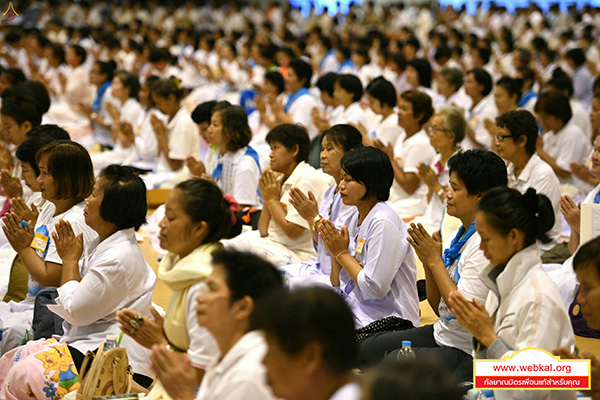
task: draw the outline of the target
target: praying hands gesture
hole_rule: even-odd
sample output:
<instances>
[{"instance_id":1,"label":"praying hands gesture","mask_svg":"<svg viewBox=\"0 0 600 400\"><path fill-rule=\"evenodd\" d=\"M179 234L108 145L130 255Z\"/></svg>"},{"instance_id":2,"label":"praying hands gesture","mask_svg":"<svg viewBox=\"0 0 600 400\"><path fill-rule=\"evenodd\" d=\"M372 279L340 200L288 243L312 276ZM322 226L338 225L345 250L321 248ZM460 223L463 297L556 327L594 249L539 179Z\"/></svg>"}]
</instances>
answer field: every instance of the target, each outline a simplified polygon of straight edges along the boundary
<instances>
[{"instance_id":1,"label":"praying hands gesture","mask_svg":"<svg viewBox=\"0 0 600 400\"><path fill-rule=\"evenodd\" d=\"M75 235L70 223L61 219L55 226L55 231L51 234L55 244L57 252L62 260L63 264L72 263L77 264L83 253L84 246L83 239L83 234L82 232L77 235Z\"/></svg>"},{"instance_id":2,"label":"praying hands gesture","mask_svg":"<svg viewBox=\"0 0 600 400\"><path fill-rule=\"evenodd\" d=\"M433 264L437 261L442 261L441 257L442 253L442 244L438 237L434 237L430 236L423 226L419 223L417 224L412 223L408 229L409 236L407 239L413 248L425 267Z\"/></svg>"},{"instance_id":3,"label":"praying hands gesture","mask_svg":"<svg viewBox=\"0 0 600 400\"><path fill-rule=\"evenodd\" d=\"M600 362L591 352L584 351L579 355L574 354L568 349L564 347L559 347L561 348L553 349L552 353L556 356L560 356L561 360L570 359L591 359L591 374L590 391L581 391L590 396L594 400L600 399Z\"/></svg>"},{"instance_id":4,"label":"praying hands gesture","mask_svg":"<svg viewBox=\"0 0 600 400\"><path fill-rule=\"evenodd\" d=\"M276 179L274 174L272 170L265 170L262 175L259 181L259 185L261 193L265 203L272 200L277 200L278 202L281 192L281 183Z\"/></svg>"},{"instance_id":5,"label":"praying hands gesture","mask_svg":"<svg viewBox=\"0 0 600 400\"><path fill-rule=\"evenodd\" d=\"M575 204L571 197L567 195L562 195L560 198L560 210L569 226L577 233L579 233L580 229L581 212L580 205Z\"/></svg>"},{"instance_id":6,"label":"praying hands gesture","mask_svg":"<svg viewBox=\"0 0 600 400\"><path fill-rule=\"evenodd\" d=\"M394 150L392 144L390 143L385 144L378 139L373 140L373 147L377 148L381 150L388 156L390 160L394 160Z\"/></svg>"},{"instance_id":7,"label":"praying hands gesture","mask_svg":"<svg viewBox=\"0 0 600 400\"><path fill-rule=\"evenodd\" d=\"M24 226L23 221L19 219L14 212L9 212L2 218L3 226L3 230L9 242L14 250L18 252L29 247L34 237L34 233L32 223L32 221L27 221L26 226Z\"/></svg>"},{"instance_id":8,"label":"praying hands gesture","mask_svg":"<svg viewBox=\"0 0 600 400\"><path fill-rule=\"evenodd\" d=\"M312 191L308 191L308 196L303 193L300 189L294 187L290 189L290 204L297 210L299 215L304 219L311 225L313 221L319 213L318 207L318 203Z\"/></svg>"},{"instance_id":9,"label":"praying hands gesture","mask_svg":"<svg viewBox=\"0 0 600 400\"><path fill-rule=\"evenodd\" d=\"M343 226L340 232L336 229L333 223L329 220L322 220L318 227L318 232L327 250L331 257L337 259L343 252L348 252L349 242L349 235L347 227Z\"/></svg>"},{"instance_id":10,"label":"praying hands gesture","mask_svg":"<svg viewBox=\"0 0 600 400\"><path fill-rule=\"evenodd\" d=\"M418 170L417 177L429 187L430 191L434 191L437 192L441 186L438 181L438 177L434 171L427 165L422 162L417 166Z\"/></svg>"},{"instance_id":11,"label":"praying hands gesture","mask_svg":"<svg viewBox=\"0 0 600 400\"><path fill-rule=\"evenodd\" d=\"M20 179L12 174L7 169L3 169L0 174L0 181L4 190L4 191L9 198L17 197L21 197L23 194L23 190Z\"/></svg>"},{"instance_id":12,"label":"praying hands gesture","mask_svg":"<svg viewBox=\"0 0 600 400\"><path fill-rule=\"evenodd\" d=\"M31 204L31 208L27 206L25 202L22 198L18 197L19 198L11 198L11 208L13 212L17 215L18 220L32 221L32 226L35 226L37 219L39 215L39 211L33 203Z\"/></svg>"},{"instance_id":13,"label":"praying hands gesture","mask_svg":"<svg viewBox=\"0 0 600 400\"><path fill-rule=\"evenodd\" d=\"M189 155L188 155L185 160L186 165L190 171L192 178L200 178L206 173L206 169L204 165L201 161L196 160L193 156Z\"/></svg>"},{"instance_id":14,"label":"praying hands gesture","mask_svg":"<svg viewBox=\"0 0 600 400\"><path fill-rule=\"evenodd\" d=\"M449 305L450 309L460 324L464 328L476 338L481 344L487 348L498 338L494 330L493 323L484 305L476 299L469 301L464 298L458 291L452 291L449 296Z\"/></svg>"},{"instance_id":15,"label":"praying hands gesture","mask_svg":"<svg viewBox=\"0 0 600 400\"><path fill-rule=\"evenodd\" d=\"M164 388L171 398L183 400L193 400L195 395L196 387L196 374L187 354L169 350L165 345L154 345L150 354L150 368L157 376Z\"/></svg>"},{"instance_id":16,"label":"praying hands gesture","mask_svg":"<svg viewBox=\"0 0 600 400\"><path fill-rule=\"evenodd\" d=\"M12 154L11 152L4 144L0 143L0 169L9 171L13 170L14 165L13 167Z\"/></svg>"},{"instance_id":17,"label":"praying hands gesture","mask_svg":"<svg viewBox=\"0 0 600 400\"><path fill-rule=\"evenodd\" d=\"M149 349L156 345L166 346L168 343L163 328L164 320L155 308L151 307L152 318L145 317L135 310L129 309L122 309L117 312L117 322L121 324L119 328L138 343L144 347Z\"/></svg>"}]
</instances>

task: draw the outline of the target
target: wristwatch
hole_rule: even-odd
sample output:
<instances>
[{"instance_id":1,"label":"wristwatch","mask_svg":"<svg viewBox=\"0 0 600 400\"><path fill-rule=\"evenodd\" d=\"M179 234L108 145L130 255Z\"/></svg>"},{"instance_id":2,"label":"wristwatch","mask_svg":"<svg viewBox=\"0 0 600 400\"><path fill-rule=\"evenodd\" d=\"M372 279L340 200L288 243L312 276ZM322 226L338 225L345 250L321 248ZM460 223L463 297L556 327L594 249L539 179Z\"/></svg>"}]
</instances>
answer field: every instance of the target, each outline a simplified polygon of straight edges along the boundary
<instances>
[{"instance_id":1,"label":"wristwatch","mask_svg":"<svg viewBox=\"0 0 600 400\"><path fill-rule=\"evenodd\" d=\"M312 225L311 227L313 231L316 231L316 228L318 224L323 218L319 213L313 220Z\"/></svg>"}]
</instances>

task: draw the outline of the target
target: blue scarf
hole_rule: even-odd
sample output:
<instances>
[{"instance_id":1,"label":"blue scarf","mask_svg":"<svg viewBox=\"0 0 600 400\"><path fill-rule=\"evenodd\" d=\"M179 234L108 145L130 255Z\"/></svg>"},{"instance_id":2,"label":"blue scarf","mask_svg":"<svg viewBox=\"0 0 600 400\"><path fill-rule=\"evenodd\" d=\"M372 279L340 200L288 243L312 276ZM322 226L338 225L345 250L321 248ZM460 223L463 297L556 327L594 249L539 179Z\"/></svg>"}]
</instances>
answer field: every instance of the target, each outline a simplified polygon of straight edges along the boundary
<instances>
[{"instance_id":1,"label":"blue scarf","mask_svg":"<svg viewBox=\"0 0 600 400\"><path fill-rule=\"evenodd\" d=\"M291 106L295 100L304 95L308 95L310 94L307 88L303 87L298 90L298 91L294 93L289 96L285 105L284 104L284 109L285 113L288 113Z\"/></svg>"},{"instance_id":2,"label":"blue scarf","mask_svg":"<svg viewBox=\"0 0 600 400\"><path fill-rule=\"evenodd\" d=\"M598 192L594 198L594 204L600 204L600 192Z\"/></svg>"},{"instance_id":3,"label":"blue scarf","mask_svg":"<svg viewBox=\"0 0 600 400\"><path fill-rule=\"evenodd\" d=\"M107 89L111 86L112 82L111 81L107 81L101 85L97 92L97 96L92 105L92 110L97 113L100 110L101 100L103 96Z\"/></svg>"},{"instance_id":4,"label":"blue scarf","mask_svg":"<svg viewBox=\"0 0 600 400\"><path fill-rule=\"evenodd\" d=\"M259 174L262 174L261 168L260 166L259 157L256 151L252 147L248 145L246 148L245 155L251 156L257 165L259 170ZM217 165L212 172L212 179L218 182L222 179L223 163L221 160ZM261 204L262 202L262 197L259 188L257 191Z\"/></svg>"},{"instance_id":5,"label":"blue scarf","mask_svg":"<svg viewBox=\"0 0 600 400\"><path fill-rule=\"evenodd\" d=\"M537 96L537 94L531 89L521 97L518 103L519 108L520 107L524 107L530 99L538 97Z\"/></svg>"},{"instance_id":6,"label":"blue scarf","mask_svg":"<svg viewBox=\"0 0 600 400\"><path fill-rule=\"evenodd\" d=\"M342 69L347 67L352 69L356 69L356 67L354 63L349 59L348 59L343 62L342 63L338 69L337 73L341 73Z\"/></svg>"},{"instance_id":7,"label":"blue scarf","mask_svg":"<svg viewBox=\"0 0 600 400\"><path fill-rule=\"evenodd\" d=\"M446 268L448 271L456 263L458 263L461 255L460 251L466 242L476 231L475 226L475 222L473 221L465 232L464 226L460 227L456 235L451 242L450 247L444 250L443 257L443 261ZM457 268L455 268L451 275L451 277L454 283L457 284L460 278L460 275Z\"/></svg>"}]
</instances>

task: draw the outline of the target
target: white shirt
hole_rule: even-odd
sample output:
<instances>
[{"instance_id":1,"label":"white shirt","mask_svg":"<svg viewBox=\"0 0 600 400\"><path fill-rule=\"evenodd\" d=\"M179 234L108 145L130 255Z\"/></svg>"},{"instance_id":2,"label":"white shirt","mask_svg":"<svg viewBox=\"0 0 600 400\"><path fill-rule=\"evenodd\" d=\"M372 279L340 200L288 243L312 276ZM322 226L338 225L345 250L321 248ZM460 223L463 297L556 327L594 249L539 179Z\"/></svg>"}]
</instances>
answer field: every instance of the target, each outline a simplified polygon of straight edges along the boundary
<instances>
[{"instance_id":1,"label":"white shirt","mask_svg":"<svg viewBox=\"0 0 600 400\"><path fill-rule=\"evenodd\" d=\"M476 231L466 242L460 252L461 256L456 265L460 278L457 285L458 291L468 300L475 298L483 303L487 296L489 289L484 285L479 276L485 267L489 264L483 253L479 248L481 238ZM442 297L438 307L439 317L434 324L434 339L438 345L452 347L459 349L468 354L472 354L472 335L460 325L458 321L451 312ZM451 235L444 245L445 249L449 247L457 232L457 231Z\"/></svg>"},{"instance_id":2,"label":"white shirt","mask_svg":"<svg viewBox=\"0 0 600 400\"><path fill-rule=\"evenodd\" d=\"M368 125L365 113L361 106L360 106L359 102L355 102L344 109L342 107L341 113L337 114L334 120L329 122L331 126L339 124L352 124L357 125L362 124L366 128L368 128Z\"/></svg>"},{"instance_id":3,"label":"white shirt","mask_svg":"<svg viewBox=\"0 0 600 400\"><path fill-rule=\"evenodd\" d=\"M560 168L566 171L571 171L570 163L578 163L586 163L587 159L591 152L591 146L590 142L584 133L572 122L568 122L558 133L550 132L543 135L544 145L544 151L554 159ZM573 173L570 177L565 179L558 177L560 184L571 184L584 190L587 188L586 184L578 179Z\"/></svg>"},{"instance_id":4,"label":"white shirt","mask_svg":"<svg viewBox=\"0 0 600 400\"><path fill-rule=\"evenodd\" d=\"M329 185L327 177L322 173L317 171L311 166L305 162L300 162L296 167L293 172L283 184L281 190L280 201L286 209L286 221L290 222L305 228L305 231L298 237L294 239L289 238L281 228L273 221L270 222L268 230L268 238L275 242L287 247L291 251L300 255L305 259L315 255L309 223L298 214L297 210L290 203L290 189L295 186L304 193L308 193L309 189L313 193L316 199L321 199L325 191Z\"/></svg>"},{"instance_id":5,"label":"white shirt","mask_svg":"<svg viewBox=\"0 0 600 400\"><path fill-rule=\"evenodd\" d=\"M151 123L151 116L154 115L166 126L168 123L168 117L156 109L151 109L141 115L137 122L133 127L136 135L133 143L129 150L128 154L123 162L123 165L129 165L146 170L156 170L158 161L158 144L154 130Z\"/></svg>"},{"instance_id":6,"label":"white shirt","mask_svg":"<svg viewBox=\"0 0 600 400\"><path fill-rule=\"evenodd\" d=\"M337 390L328 400L359 400L361 397L361 389L360 385L356 382L348 383Z\"/></svg>"},{"instance_id":7,"label":"white shirt","mask_svg":"<svg viewBox=\"0 0 600 400\"><path fill-rule=\"evenodd\" d=\"M203 369L215 362L220 357L220 351L214 338L206 328L199 325L196 310L198 303L197 299L204 281L200 281L190 286L187 296L186 305L186 327L190 343L187 351L191 365L196 368Z\"/></svg>"},{"instance_id":8,"label":"white shirt","mask_svg":"<svg viewBox=\"0 0 600 400\"><path fill-rule=\"evenodd\" d=\"M490 94L482 99L476 106L472 107L468 114L468 118L467 121L469 126L473 131L475 135L475 138L479 144L483 145L485 148L490 149L494 139L492 137L485 127L484 120L488 118L493 121L498 114L498 112L492 95ZM462 142L461 147L466 150L476 148L476 147L472 140L467 135Z\"/></svg>"},{"instance_id":9,"label":"white shirt","mask_svg":"<svg viewBox=\"0 0 600 400\"><path fill-rule=\"evenodd\" d=\"M234 152L228 152L223 155L219 155L217 164L222 164L222 169L221 176L215 179L217 183L224 193L231 193L239 204L250 205L255 208L262 209L261 201L258 194L258 184L260 177L260 170L258 165L252 157L245 154L248 147L244 147ZM208 171L209 175L212 172Z\"/></svg>"},{"instance_id":10,"label":"white shirt","mask_svg":"<svg viewBox=\"0 0 600 400\"><path fill-rule=\"evenodd\" d=\"M418 173L418 166L421 162L426 163L430 161L436 153L434 148L430 144L429 138L425 130L421 129L420 131L402 141L398 140L394 148L394 153L396 160L402 169L404 173ZM421 182L416 191L411 194L406 193L402 187L394 180L390 193L389 203L393 203L403 199L411 197L423 199L423 204L425 204L424 200L427 193L427 186Z\"/></svg>"},{"instance_id":11,"label":"white shirt","mask_svg":"<svg viewBox=\"0 0 600 400\"><path fill-rule=\"evenodd\" d=\"M449 97L444 100L440 107L454 106L462 110L465 116L468 116L468 113L472 106L472 100L461 88L455 92Z\"/></svg>"},{"instance_id":12,"label":"white shirt","mask_svg":"<svg viewBox=\"0 0 600 400\"><path fill-rule=\"evenodd\" d=\"M581 129L583 133L591 139L592 131L590 118L589 114L580 102L574 99L570 99L570 104L572 111L572 117L570 121Z\"/></svg>"},{"instance_id":13,"label":"white shirt","mask_svg":"<svg viewBox=\"0 0 600 400\"><path fill-rule=\"evenodd\" d=\"M97 238L92 242L86 244L86 250L80 265L81 281L70 280L57 289L59 296L56 300L56 305L48 305L50 310L65 319L63 324L64 334L60 341L74 347L84 354L89 350L94 350L106 339L106 335L119 335L120 331L116 318L116 311L126 307L145 315L150 315L152 296L156 283L156 275L146 262L136 241L134 229L130 228L118 231L99 244ZM137 373L152 376L148 364L148 351L127 337L122 344L127 350L130 362Z\"/></svg>"},{"instance_id":14,"label":"white shirt","mask_svg":"<svg viewBox=\"0 0 600 400\"><path fill-rule=\"evenodd\" d=\"M218 363L208 368L194 400L237 400L241 399L250 400L269 400L274 398L266 381L266 368L262 362L267 351L267 344L262 334L256 330L247 333L240 339L232 347Z\"/></svg>"},{"instance_id":15,"label":"white shirt","mask_svg":"<svg viewBox=\"0 0 600 400\"><path fill-rule=\"evenodd\" d=\"M382 143L386 144L390 143L393 147L397 140L404 140L406 136L404 129L398 125L398 117L396 113L393 113L388 116L380 121L369 133L369 137L379 139Z\"/></svg>"},{"instance_id":16,"label":"white shirt","mask_svg":"<svg viewBox=\"0 0 600 400\"><path fill-rule=\"evenodd\" d=\"M183 106L178 111L168 124L166 128L168 139L169 153L168 158L175 160L184 160L189 155L194 156L197 160L200 159L200 141L198 128L187 111ZM164 154L159 155L158 172L165 172L172 171Z\"/></svg>"},{"instance_id":17,"label":"white shirt","mask_svg":"<svg viewBox=\"0 0 600 400\"><path fill-rule=\"evenodd\" d=\"M319 104L316 98L309 94L305 94L295 99L290 105L288 109L288 113L292 118L295 124L300 124L306 128L311 140L315 138L319 133L312 120L312 111L315 107L319 109Z\"/></svg>"},{"instance_id":18,"label":"white shirt","mask_svg":"<svg viewBox=\"0 0 600 400\"><path fill-rule=\"evenodd\" d=\"M533 244L513 256L502 270L489 264L480 276L483 283L490 289L484 306L493 320L494 330L499 338L487 349L476 351L476 358L499 359L517 350L533 347L540 348L550 352L555 348L562 347L572 350L576 344L570 320L556 285L543 269L537 244ZM494 397L499 400L520 398L525 399L576 399L576 391L494 391ZM491 273L498 274L494 280Z\"/></svg>"},{"instance_id":19,"label":"white shirt","mask_svg":"<svg viewBox=\"0 0 600 400\"><path fill-rule=\"evenodd\" d=\"M524 194L530 187L535 189L538 194L543 194L547 196L551 202L555 215L555 221L554 225L549 233L552 242L546 245L540 244L541 250L548 250L556 244L557 244L560 238L562 230L562 219L560 211L560 185L559 181L551 167L536 154L533 154L521 172L518 178L515 177L514 164L509 163L507 167L508 179L508 187L513 188Z\"/></svg>"}]
</instances>

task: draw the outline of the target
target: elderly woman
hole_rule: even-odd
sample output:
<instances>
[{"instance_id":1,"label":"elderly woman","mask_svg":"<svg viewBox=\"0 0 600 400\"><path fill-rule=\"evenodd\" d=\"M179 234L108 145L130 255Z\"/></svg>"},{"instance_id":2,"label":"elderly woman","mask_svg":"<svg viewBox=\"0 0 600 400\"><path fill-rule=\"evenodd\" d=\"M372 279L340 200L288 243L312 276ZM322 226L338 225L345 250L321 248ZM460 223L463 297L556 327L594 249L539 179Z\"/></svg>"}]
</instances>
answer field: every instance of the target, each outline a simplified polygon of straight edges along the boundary
<instances>
[{"instance_id":1,"label":"elderly woman","mask_svg":"<svg viewBox=\"0 0 600 400\"><path fill-rule=\"evenodd\" d=\"M428 200L427 208L424 215L424 223L429 226L438 227L440 226L444 212L444 203L449 186L449 173L447 162L451 156L460 150L459 145L465 137L466 129L466 122L461 110L456 107L444 107L437 111L432 120L429 129L429 137L431 145L436 149L437 153L429 163L420 163L418 166L418 176L421 181L426 184L428 188L428 192L427 196Z\"/></svg>"},{"instance_id":2,"label":"elderly woman","mask_svg":"<svg viewBox=\"0 0 600 400\"><path fill-rule=\"evenodd\" d=\"M195 179L181 182L168 195L165 204L165 215L160 224L160 246L169 252L162 260L159 266L159 277L173 292L164 319L152 308L152 318L147 317L148 313L126 307L117 313L117 320L126 334L138 343L148 349L155 345L169 345L171 349L188 354L191 364L195 368L198 384L203 377L205 368L219 358L219 348L206 329L199 327L196 316L197 298L204 280L211 272L212 252L220 248L219 241L229 233L232 220L230 205L216 185L208 181ZM159 381L154 387L151 395L159 396L164 391Z\"/></svg>"},{"instance_id":3,"label":"elderly woman","mask_svg":"<svg viewBox=\"0 0 600 400\"><path fill-rule=\"evenodd\" d=\"M61 397L78 387L77 372L81 367L86 352L95 351L108 335L118 334L119 328L115 319L116 311L124 307L128 307L140 313L148 313L156 280L154 273L145 261L137 243L134 230L144 223L147 210L146 201L146 191L144 183L127 168L111 165L102 171L92 193L86 200L83 212L86 224L99 235L91 242L85 241L82 234L76 234L70 222L61 219L52 234L62 266L56 304L47 307L64 319L64 334L58 342L54 339L42 339L30 342L4 355L0 363L1 397L6 398L27 398L32 392L36 398L47 398L49 393ZM138 383L147 386L152 382L147 352L127 337L121 344L126 349ZM51 378L58 370L60 374L59 382ZM83 254L81 269L78 263Z\"/></svg>"}]
</instances>

